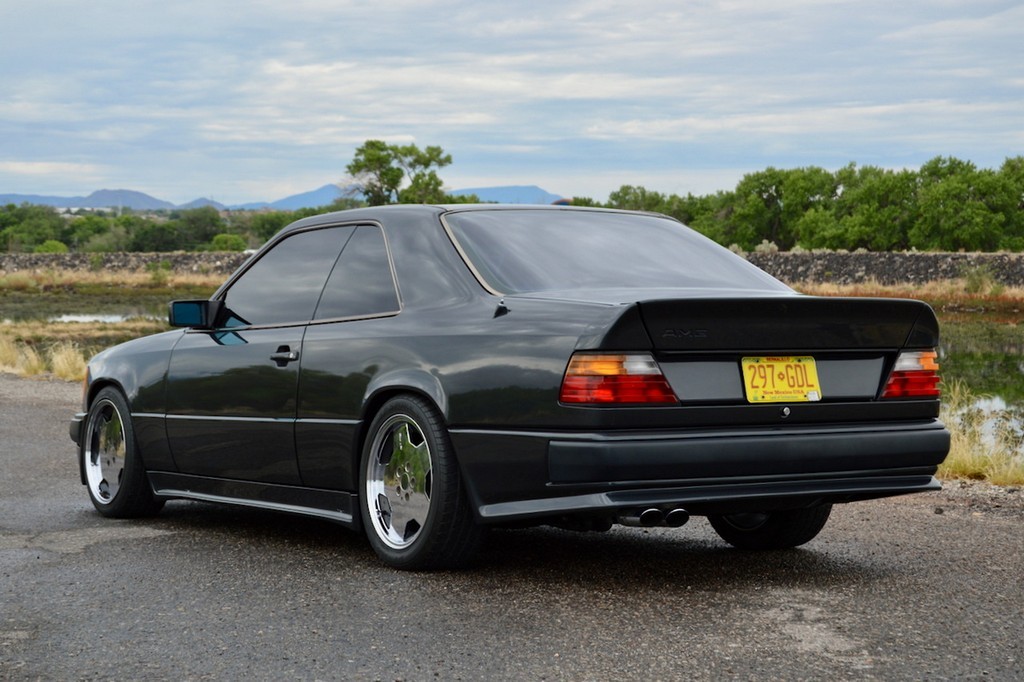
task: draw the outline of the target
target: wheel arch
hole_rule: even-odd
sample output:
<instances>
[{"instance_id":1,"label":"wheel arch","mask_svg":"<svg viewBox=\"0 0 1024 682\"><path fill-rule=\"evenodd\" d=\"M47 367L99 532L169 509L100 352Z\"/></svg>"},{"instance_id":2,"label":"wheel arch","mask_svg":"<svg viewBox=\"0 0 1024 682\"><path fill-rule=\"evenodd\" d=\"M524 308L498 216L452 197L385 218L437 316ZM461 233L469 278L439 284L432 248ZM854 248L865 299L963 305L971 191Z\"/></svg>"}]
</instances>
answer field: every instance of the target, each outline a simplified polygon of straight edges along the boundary
<instances>
[{"instance_id":1,"label":"wheel arch","mask_svg":"<svg viewBox=\"0 0 1024 682\"><path fill-rule=\"evenodd\" d=\"M83 396L83 403L82 408L86 416L83 420L83 432L82 441L78 445L78 458L80 478L83 485L87 484L87 479L84 460L82 454L82 450L85 446L84 440L86 436L84 430L87 424L88 414L93 403L99 392L108 387L112 387L119 391L128 403L128 397L122 385L117 381L111 378L105 377L92 381L87 387ZM129 413L128 417L130 420L131 416Z\"/></svg>"},{"instance_id":2,"label":"wheel arch","mask_svg":"<svg viewBox=\"0 0 1024 682\"><path fill-rule=\"evenodd\" d=\"M427 400L438 412L447 426L448 404L447 395L437 377L427 372L417 371L415 372L398 372L386 374L376 378L367 389L360 416L360 425L356 432L352 450L352 471L358 471L361 463L362 453L371 423L381 409L389 400L402 395L414 395Z\"/></svg>"}]
</instances>

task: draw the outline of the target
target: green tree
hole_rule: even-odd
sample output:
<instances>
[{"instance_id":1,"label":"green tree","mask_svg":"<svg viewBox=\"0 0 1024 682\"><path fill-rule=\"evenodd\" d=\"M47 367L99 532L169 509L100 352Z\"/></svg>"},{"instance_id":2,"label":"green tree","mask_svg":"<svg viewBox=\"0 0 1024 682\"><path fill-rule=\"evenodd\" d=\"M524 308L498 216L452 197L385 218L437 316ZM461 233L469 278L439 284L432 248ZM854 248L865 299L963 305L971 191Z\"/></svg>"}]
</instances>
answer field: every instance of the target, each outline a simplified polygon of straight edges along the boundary
<instances>
[{"instance_id":1,"label":"green tree","mask_svg":"<svg viewBox=\"0 0 1024 682\"><path fill-rule=\"evenodd\" d=\"M185 249L194 249L209 242L218 234L227 232L226 225L218 210L211 205L198 208L185 210L172 214L172 218L177 218L177 227L181 232L180 242Z\"/></svg>"},{"instance_id":2,"label":"green tree","mask_svg":"<svg viewBox=\"0 0 1024 682\"><path fill-rule=\"evenodd\" d=\"M443 183L436 170L452 164L451 154L445 154L440 146L428 146L422 150L413 145L405 145L396 148L396 160L402 167L409 182L409 186L399 192L400 201L404 203L443 203L447 196L443 190Z\"/></svg>"},{"instance_id":3,"label":"green tree","mask_svg":"<svg viewBox=\"0 0 1024 682\"><path fill-rule=\"evenodd\" d=\"M724 227L724 235L727 243L734 243L746 250L751 250L765 239L785 250L793 245L792 235L784 229L783 218L783 185L785 172L770 166L766 170L747 174L740 180L735 191L736 201L734 210L730 212L728 221Z\"/></svg>"},{"instance_id":4,"label":"green tree","mask_svg":"<svg viewBox=\"0 0 1024 682\"><path fill-rule=\"evenodd\" d=\"M93 214L90 214L74 218L69 225L70 231L69 242L77 248L85 245L94 237L109 232L113 224L112 220L105 217Z\"/></svg>"},{"instance_id":5,"label":"green tree","mask_svg":"<svg viewBox=\"0 0 1024 682\"><path fill-rule=\"evenodd\" d=\"M355 179L355 183L369 205L375 206L392 203L398 200L398 192L405 173L398 163L395 154L395 147L380 140L368 140L357 149L353 159L346 167L347 172Z\"/></svg>"},{"instance_id":6,"label":"green tree","mask_svg":"<svg viewBox=\"0 0 1024 682\"><path fill-rule=\"evenodd\" d=\"M15 207L7 205L4 211L3 228L0 232L0 239L8 251L31 251L48 240L65 241L66 224L63 218L52 207L26 204Z\"/></svg>"},{"instance_id":7,"label":"green tree","mask_svg":"<svg viewBox=\"0 0 1024 682\"><path fill-rule=\"evenodd\" d=\"M977 169L972 163L952 158L936 157L923 166L920 173L917 197L919 216L910 233L911 245L917 248L950 251L989 251L997 249L1003 236L1003 227L1015 198L1012 184L994 171Z\"/></svg>"},{"instance_id":8,"label":"green tree","mask_svg":"<svg viewBox=\"0 0 1024 682\"><path fill-rule=\"evenodd\" d=\"M609 208L657 212L661 212L666 202L666 197L661 193L649 190L641 186L623 185L617 190L612 192L609 196L607 204Z\"/></svg>"},{"instance_id":9,"label":"green tree","mask_svg":"<svg viewBox=\"0 0 1024 682\"><path fill-rule=\"evenodd\" d=\"M1006 159L998 171L1001 180L1005 185L1005 202L1002 209L1006 215L1003 234L999 248L1016 251L1024 251L1024 156L1017 156Z\"/></svg>"},{"instance_id":10,"label":"green tree","mask_svg":"<svg viewBox=\"0 0 1024 682\"><path fill-rule=\"evenodd\" d=\"M258 213L253 216L250 223L250 228L253 234L262 243L268 240L288 224L294 219L290 212L274 211L275 212Z\"/></svg>"},{"instance_id":11,"label":"green tree","mask_svg":"<svg viewBox=\"0 0 1024 682\"><path fill-rule=\"evenodd\" d=\"M910 170L893 171L871 166L858 167L852 163L835 172L836 194L832 209L833 220L819 223L813 232L804 223L798 229L801 245L810 248L864 248L877 251L909 248L909 232L917 218L916 190L917 174Z\"/></svg>"},{"instance_id":12,"label":"green tree","mask_svg":"<svg viewBox=\"0 0 1024 682\"><path fill-rule=\"evenodd\" d=\"M446 200L442 181L436 170L452 164L452 157L437 146L429 146L422 150L415 145L390 145L380 140L368 140L356 150L354 158L346 167L347 172L355 179L355 183L369 205L382 205L400 201L408 203L437 203ZM409 184L402 190L403 182L407 180Z\"/></svg>"},{"instance_id":13,"label":"green tree","mask_svg":"<svg viewBox=\"0 0 1024 682\"><path fill-rule=\"evenodd\" d=\"M140 252L163 252L181 250L185 248L183 233L179 228L177 221L160 222L153 220L145 220L131 232L130 250Z\"/></svg>"}]
</instances>

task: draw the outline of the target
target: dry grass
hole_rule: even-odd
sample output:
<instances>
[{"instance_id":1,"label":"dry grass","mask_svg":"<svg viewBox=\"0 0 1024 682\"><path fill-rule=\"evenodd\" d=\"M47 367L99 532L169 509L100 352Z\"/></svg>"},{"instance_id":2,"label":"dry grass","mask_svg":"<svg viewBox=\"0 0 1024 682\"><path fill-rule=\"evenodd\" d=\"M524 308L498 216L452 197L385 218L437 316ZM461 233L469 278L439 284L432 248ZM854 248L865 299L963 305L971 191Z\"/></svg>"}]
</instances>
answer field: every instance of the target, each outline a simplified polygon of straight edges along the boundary
<instances>
[{"instance_id":1,"label":"dry grass","mask_svg":"<svg viewBox=\"0 0 1024 682\"><path fill-rule=\"evenodd\" d=\"M16 371L19 355L19 348L12 338L5 336L0 336L0 370L9 371Z\"/></svg>"},{"instance_id":2,"label":"dry grass","mask_svg":"<svg viewBox=\"0 0 1024 682\"><path fill-rule=\"evenodd\" d=\"M965 278L918 283L884 284L872 280L857 284L841 284L814 282L801 282L789 283L796 289L806 294L829 296L866 296L918 298L928 300L946 300L950 299L1008 301L1024 302L1024 288L1001 286L990 288L978 288Z\"/></svg>"},{"instance_id":3,"label":"dry grass","mask_svg":"<svg viewBox=\"0 0 1024 682\"><path fill-rule=\"evenodd\" d=\"M51 347L49 354L49 364L51 372L58 378L70 381L80 381L84 379L86 373L87 361L82 351L74 343L63 342Z\"/></svg>"},{"instance_id":4,"label":"dry grass","mask_svg":"<svg viewBox=\"0 0 1024 682\"><path fill-rule=\"evenodd\" d=\"M82 381L85 376L87 362L85 354L76 346L70 343L58 343L41 352L31 345L17 342L8 337L0 336L0 370L28 377L49 374L68 381Z\"/></svg>"},{"instance_id":5,"label":"dry grass","mask_svg":"<svg viewBox=\"0 0 1024 682\"><path fill-rule=\"evenodd\" d=\"M21 271L9 273L0 272L0 291L42 291L65 290L69 291L108 288L149 289L154 287L167 288L198 289L202 288L215 289L226 279L226 275L214 273L185 273L161 270L117 271L93 271L40 270L31 272Z\"/></svg>"},{"instance_id":6,"label":"dry grass","mask_svg":"<svg viewBox=\"0 0 1024 682\"><path fill-rule=\"evenodd\" d=\"M907 298L923 300L942 313L944 320L957 321L962 313L973 316L983 312L992 321L1018 322L1024 314L1024 288L1002 286L978 287L967 278L914 284L884 285L874 281L851 285L803 282L790 284L797 290L808 295L898 298Z\"/></svg>"},{"instance_id":7,"label":"dry grass","mask_svg":"<svg viewBox=\"0 0 1024 682\"><path fill-rule=\"evenodd\" d=\"M167 330L168 326L165 321L142 318L135 318L120 322L71 322L23 321L0 324L0 334L15 341L36 346L60 343L69 343L85 350L98 351L105 347L131 339Z\"/></svg>"},{"instance_id":8,"label":"dry grass","mask_svg":"<svg viewBox=\"0 0 1024 682\"><path fill-rule=\"evenodd\" d=\"M961 381L944 385L942 411L942 418L951 434L951 446L949 455L939 470L939 476L948 479L986 480L996 485L1019 485L1024 483L1024 439L1020 431L1022 425L1014 423L1012 414L1004 411L982 409L977 403L984 397L972 393Z\"/></svg>"}]
</instances>

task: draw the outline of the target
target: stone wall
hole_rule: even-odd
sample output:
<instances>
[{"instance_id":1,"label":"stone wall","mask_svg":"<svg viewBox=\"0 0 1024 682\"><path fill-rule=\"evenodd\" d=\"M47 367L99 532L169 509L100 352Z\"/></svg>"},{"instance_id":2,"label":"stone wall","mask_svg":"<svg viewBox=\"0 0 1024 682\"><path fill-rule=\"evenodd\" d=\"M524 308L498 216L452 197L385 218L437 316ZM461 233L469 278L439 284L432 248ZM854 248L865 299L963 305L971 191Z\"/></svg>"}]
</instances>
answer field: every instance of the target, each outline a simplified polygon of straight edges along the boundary
<instances>
[{"instance_id":1,"label":"stone wall","mask_svg":"<svg viewBox=\"0 0 1024 682\"><path fill-rule=\"evenodd\" d=\"M144 271L155 264L160 267L165 265L175 272L193 272L229 274L246 260L247 254L217 252L199 253L173 252L169 253L80 253L58 254L18 254L0 253L0 272L28 271L49 269L79 271L92 270L96 271L109 270Z\"/></svg>"},{"instance_id":2,"label":"stone wall","mask_svg":"<svg viewBox=\"0 0 1024 682\"><path fill-rule=\"evenodd\" d=\"M839 284L859 283L874 280L884 284L909 283L955 279L972 270L984 267L996 281L1011 286L1024 287L1024 254L928 253L845 253L841 252L799 253L748 253L748 260L785 282L833 282ZM230 274L248 258L245 254L223 253L129 253L90 254L0 254L0 272L7 272L55 269L66 270L143 270L155 263L166 263L173 271Z\"/></svg>"},{"instance_id":3,"label":"stone wall","mask_svg":"<svg viewBox=\"0 0 1024 682\"><path fill-rule=\"evenodd\" d=\"M776 253L753 253L746 255L749 261L785 282L830 282L838 284L854 284L873 280L885 284L916 283L962 278L965 273L983 268L997 281L1006 285L1020 287L1024 286L1024 253L895 253L879 252L847 253L843 252L799 253L780 252Z\"/></svg>"}]
</instances>

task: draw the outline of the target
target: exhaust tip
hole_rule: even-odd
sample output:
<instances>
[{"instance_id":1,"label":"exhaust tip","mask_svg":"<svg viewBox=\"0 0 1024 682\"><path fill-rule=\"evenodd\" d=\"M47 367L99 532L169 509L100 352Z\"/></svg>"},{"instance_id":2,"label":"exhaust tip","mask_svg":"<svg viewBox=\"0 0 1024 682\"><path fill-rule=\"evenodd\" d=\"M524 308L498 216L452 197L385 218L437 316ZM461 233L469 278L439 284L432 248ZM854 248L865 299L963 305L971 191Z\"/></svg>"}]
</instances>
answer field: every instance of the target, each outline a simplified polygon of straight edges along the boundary
<instances>
[{"instance_id":1,"label":"exhaust tip","mask_svg":"<svg viewBox=\"0 0 1024 682\"><path fill-rule=\"evenodd\" d=\"M665 526L676 528L680 527L687 523L690 517L689 513L686 510L677 508L670 511L665 515L663 522Z\"/></svg>"},{"instance_id":2,"label":"exhaust tip","mask_svg":"<svg viewBox=\"0 0 1024 682\"><path fill-rule=\"evenodd\" d=\"M643 511L639 514L639 519L641 526L648 527L652 527L658 525L663 521L665 516L662 510L655 508L650 508Z\"/></svg>"}]
</instances>

